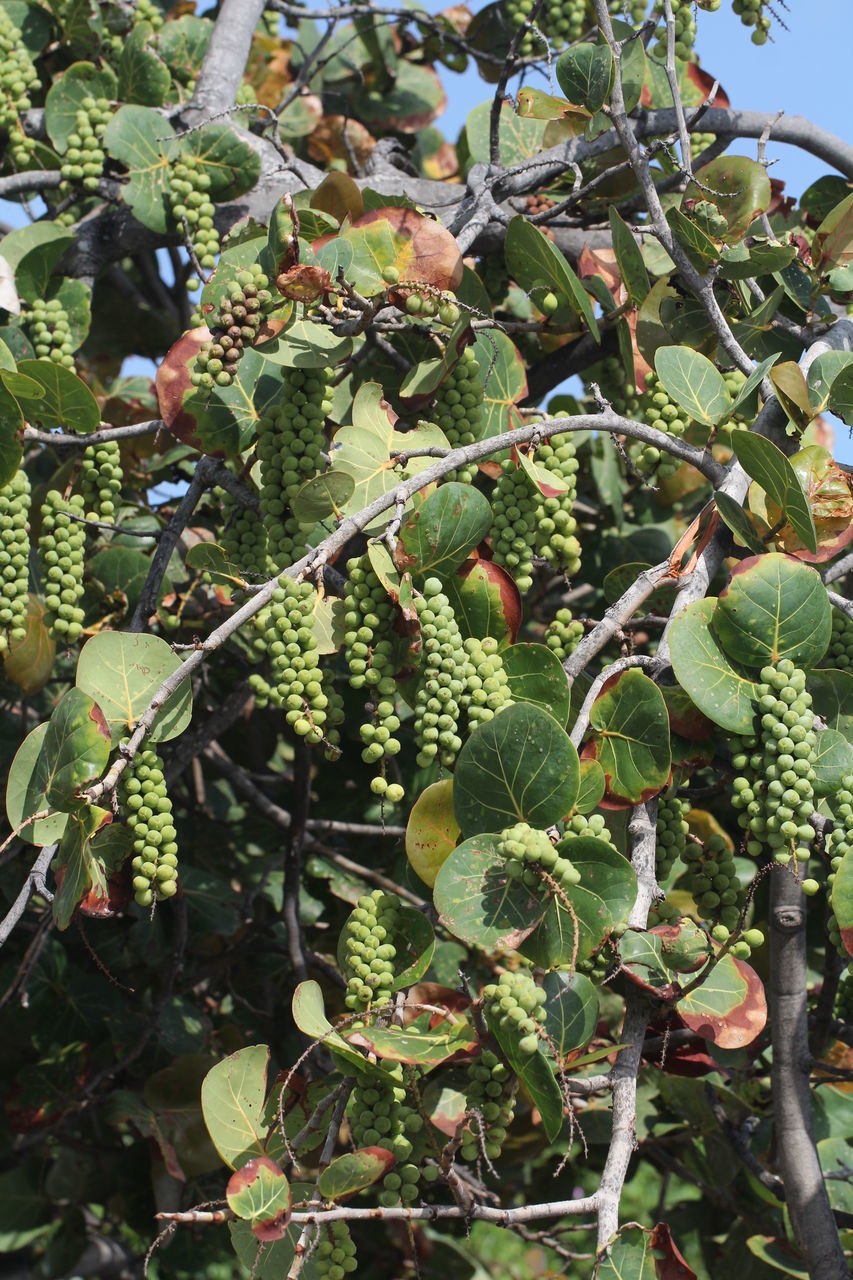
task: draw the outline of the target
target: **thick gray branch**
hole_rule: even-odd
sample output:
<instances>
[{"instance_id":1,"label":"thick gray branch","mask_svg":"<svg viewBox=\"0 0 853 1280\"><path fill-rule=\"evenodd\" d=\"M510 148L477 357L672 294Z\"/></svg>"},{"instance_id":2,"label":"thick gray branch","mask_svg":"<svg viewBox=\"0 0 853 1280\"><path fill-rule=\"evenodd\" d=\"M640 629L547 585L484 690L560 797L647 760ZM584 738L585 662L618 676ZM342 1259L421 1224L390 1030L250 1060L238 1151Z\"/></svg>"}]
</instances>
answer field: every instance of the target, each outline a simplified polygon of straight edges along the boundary
<instances>
[{"instance_id":1,"label":"thick gray branch","mask_svg":"<svg viewBox=\"0 0 853 1280\"><path fill-rule=\"evenodd\" d=\"M826 1190L817 1151L811 1115L809 1077L811 1063L807 1027L806 902L796 879L781 869L771 876L770 929L770 1008L773 1052L772 1075L774 1127L777 1158L795 1236L806 1257L810 1280L848 1280L849 1273Z\"/></svg>"}]
</instances>

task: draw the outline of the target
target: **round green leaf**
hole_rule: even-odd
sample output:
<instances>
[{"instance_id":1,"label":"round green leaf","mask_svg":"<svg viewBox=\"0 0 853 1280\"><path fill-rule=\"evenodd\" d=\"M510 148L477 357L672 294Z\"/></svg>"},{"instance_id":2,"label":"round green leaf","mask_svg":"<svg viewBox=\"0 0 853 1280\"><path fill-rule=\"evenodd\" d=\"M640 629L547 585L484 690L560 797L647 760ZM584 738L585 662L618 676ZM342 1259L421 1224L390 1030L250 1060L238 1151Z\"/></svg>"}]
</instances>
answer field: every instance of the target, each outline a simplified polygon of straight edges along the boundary
<instances>
[{"instance_id":1,"label":"round green leaf","mask_svg":"<svg viewBox=\"0 0 853 1280\"><path fill-rule=\"evenodd\" d=\"M591 738L585 750L587 756L598 760L604 772L608 791L611 796L637 804L659 791L667 782L671 767L668 714L662 693L652 680L636 669L629 669L607 684L593 704L590 715Z\"/></svg>"},{"instance_id":2,"label":"round green leaf","mask_svg":"<svg viewBox=\"0 0 853 1280\"><path fill-rule=\"evenodd\" d=\"M35 782L37 766L41 779L46 780L46 773L42 771L40 763L43 744L50 725L46 722L37 727L27 736L15 755L8 776L6 794L6 809L8 820L13 829L17 829L27 816L41 811L49 807L43 785ZM19 833L22 838L37 846L51 844L60 838L67 824L68 814L59 813L40 820L34 826L26 828Z\"/></svg>"},{"instance_id":3,"label":"round green leaf","mask_svg":"<svg viewBox=\"0 0 853 1280\"><path fill-rule=\"evenodd\" d=\"M297 519L306 523L314 523L332 515L338 516L342 508L352 496L355 488L355 480L345 472L331 471L307 480L291 500L291 512Z\"/></svg>"},{"instance_id":4,"label":"round green leaf","mask_svg":"<svg viewBox=\"0 0 853 1280\"><path fill-rule=\"evenodd\" d=\"M826 651L831 635L831 606L819 574L813 568L779 553L743 560L734 570L729 584L721 594L713 614L712 627L725 651L739 662L749 667L760 667L787 657L801 667L813 667Z\"/></svg>"},{"instance_id":5,"label":"round green leaf","mask_svg":"<svg viewBox=\"0 0 853 1280\"><path fill-rule=\"evenodd\" d=\"M556 75L560 87L570 103L584 107L593 115L601 109L610 94L615 78L615 63L609 45L603 44L582 43L569 48L559 57L556 67Z\"/></svg>"},{"instance_id":6,"label":"round green leaf","mask_svg":"<svg viewBox=\"0 0 853 1280\"><path fill-rule=\"evenodd\" d=\"M732 401L722 376L709 359L698 352L684 346L663 346L655 352L655 369L666 391L683 408L690 418L707 426L714 426L730 413Z\"/></svg>"},{"instance_id":7,"label":"round green leaf","mask_svg":"<svg viewBox=\"0 0 853 1280\"><path fill-rule=\"evenodd\" d=\"M227 124L210 124L186 134L178 140L169 143L169 155L194 155L201 169L210 179L209 197L214 201L226 201L235 199L252 188L260 177L261 161L259 154Z\"/></svg>"},{"instance_id":8,"label":"round green leaf","mask_svg":"<svg viewBox=\"0 0 853 1280\"><path fill-rule=\"evenodd\" d=\"M606 781L603 770L597 760L583 758L580 762L580 783L578 796L575 805L576 813L587 814L591 812L597 807L604 795L606 787Z\"/></svg>"},{"instance_id":9,"label":"round green leaf","mask_svg":"<svg viewBox=\"0 0 853 1280\"><path fill-rule=\"evenodd\" d=\"M844 735L835 729L828 728L818 732L816 755L811 762L815 771L814 789L818 796L828 796L841 787L845 777L853 773L853 746Z\"/></svg>"},{"instance_id":10,"label":"round green leaf","mask_svg":"<svg viewBox=\"0 0 853 1280\"><path fill-rule=\"evenodd\" d=\"M265 1126L262 1119L265 1101L270 1050L265 1044L243 1047L215 1065L205 1076L201 1090L201 1104L204 1121L215 1147L226 1164L233 1169L238 1169L264 1154Z\"/></svg>"},{"instance_id":11,"label":"round green leaf","mask_svg":"<svg viewBox=\"0 0 853 1280\"><path fill-rule=\"evenodd\" d=\"M100 409L94 396L86 384L72 371L47 359L23 360L18 366L18 372L33 380L41 389L41 394L33 398L19 392L18 397L28 419L49 430L57 428L84 433L96 430L100 424Z\"/></svg>"},{"instance_id":12,"label":"round green leaf","mask_svg":"<svg viewBox=\"0 0 853 1280\"><path fill-rule=\"evenodd\" d=\"M442 577L453 574L488 533L492 520L491 507L483 494L471 485L452 482L435 488L403 522L394 556L398 569L420 575L435 573Z\"/></svg>"},{"instance_id":13,"label":"round green leaf","mask_svg":"<svg viewBox=\"0 0 853 1280\"><path fill-rule=\"evenodd\" d=\"M586 975L553 972L545 975L543 986L548 997L541 1011L541 1018L546 1031L558 1054L562 1058L574 1051L587 1045L595 1033L598 1021L600 1004L596 988Z\"/></svg>"},{"instance_id":14,"label":"round green leaf","mask_svg":"<svg viewBox=\"0 0 853 1280\"><path fill-rule=\"evenodd\" d=\"M508 707L491 721L479 726L466 742L458 758L454 778L454 810L463 834L502 829L521 820L543 830L568 814L574 806L579 788L579 763L576 749L555 719L540 708L523 703Z\"/></svg>"},{"instance_id":15,"label":"round green leaf","mask_svg":"<svg viewBox=\"0 0 853 1280\"><path fill-rule=\"evenodd\" d=\"M507 875L505 861L497 852L498 834L482 834L465 841L454 850L443 864L435 880L434 901L441 921L460 941L492 950L501 947L514 947L533 930L543 914L545 902L540 893L532 893Z\"/></svg>"},{"instance_id":16,"label":"round green leaf","mask_svg":"<svg viewBox=\"0 0 853 1280\"><path fill-rule=\"evenodd\" d=\"M755 683L730 662L710 625L717 601L712 597L692 603L675 618L669 630L670 658L678 682L698 708L716 724L732 733L748 735L754 730Z\"/></svg>"},{"instance_id":17,"label":"round green leaf","mask_svg":"<svg viewBox=\"0 0 853 1280\"><path fill-rule=\"evenodd\" d=\"M171 229L171 215L167 196L169 161L162 147L174 136L174 130L164 116L150 107L125 104L113 117L104 133L104 145L109 155L127 168L129 177L122 189L123 198L138 219L148 228L161 234Z\"/></svg>"},{"instance_id":18,"label":"round green leaf","mask_svg":"<svg viewBox=\"0 0 853 1280\"><path fill-rule=\"evenodd\" d=\"M154 635L101 631L83 646L77 666L76 684L98 703L110 727L114 744L129 732L147 709L155 693L166 678L181 668L181 662L166 642ZM192 695L189 682L185 680L168 699L157 716L149 736L151 742L166 742L182 733L189 723L192 715Z\"/></svg>"},{"instance_id":19,"label":"round green leaf","mask_svg":"<svg viewBox=\"0 0 853 1280\"><path fill-rule=\"evenodd\" d=\"M701 168L696 174L697 184L689 184L684 196L700 201L711 201L726 218L727 228L724 238L728 243L736 243L742 240L754 219L768 209L771 199L771 183L765 167L749 157L725 155L717 158Z\"/></svg>"},{"instance_id":20,"label":"round green leaf","mask_svg":"<svg viewBox=\"0 0 853 1280\"><path fill-rule=\"evenodd\" d=\"M388 1172L396 1162L393 1153L381 1147L369 1146L342 1155L333 1160L328 1167L321 1172L317 1186L323 1198L328 1201L338 1201L353 1195L376 1182Z\"/></svg>"},{"instance_id":21,"label":"round green leaf","mask_svg":"<svg viewBox=\"0 0 853 1280\"><path fill-rule=\"evenodd\" d=\"M826 722L828 727L839 731L849 740L853 740L853 673L834 669L822 669L813 671L809 676L807 687L812 696L814 712Z\"/></svg>"},{"instance_id":22,"label":"round green leaf","mask_svg":"<svg viewBox=\"0 0 853 1280\"><path fill-rule=\"evenodd\" d=\"M518 642L505 649L502 654L503 662L514 703L529 703L546 711L563 726L567 721L570 709L571 691L568 678L558 657L546 646L536 643Z\"/></svg>"}]
</instances>

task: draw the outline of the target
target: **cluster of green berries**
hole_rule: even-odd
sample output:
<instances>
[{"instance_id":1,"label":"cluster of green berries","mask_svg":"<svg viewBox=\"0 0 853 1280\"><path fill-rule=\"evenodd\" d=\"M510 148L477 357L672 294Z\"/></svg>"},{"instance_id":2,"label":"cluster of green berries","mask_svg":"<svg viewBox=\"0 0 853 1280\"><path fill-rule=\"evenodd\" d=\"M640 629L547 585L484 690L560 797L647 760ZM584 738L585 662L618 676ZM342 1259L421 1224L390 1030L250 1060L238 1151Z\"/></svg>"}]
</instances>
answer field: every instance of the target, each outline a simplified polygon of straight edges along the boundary
<instances>
[{"instance_id":1,"label":"cluster of green berries","mask_svg":"<svg viewBox=\"0 0 853 1280\"><path fill-rule=\"evenodd\" d=\"M113 522L116 514L116 504L123 484L123 473L118 442L113 440L89 446L84 451L81 462L81 490L87 519Z\"/></svg>"},{"instance_id":2,"label":"cluster of green berries","mask_svg":"<svg viewBox=\"0 0 853 1280\"><path fill-rule=\"evenodd\" d=\"M696 23L694 17L694 0L671 0L671 4L675 27L675 57L685 63L691 59L696 35ZM657 42L652 51L660 60L666 57L667 40L666 31L659 28ZM665 14L664 0L656 0L655 9L659 16Z\"/></svg>"},{"instance_id":3,"label":"cluster of green berries","mask_svg":"<svg viewBox=\"0 0 853 1280\"><path fill-rule=\"evenodd\" d=\"M262 611L265 640L271 668L271 680L268 686L259 689L262 697L268 696L274 705L285 710L287 722L295 734L313 745L323 742L326 737L328 699L320 666L320 656L312 619L317 593L310 581L298 582L282 574L267 610ZM332 743L336 742L336 735L329 738Z\"/></svg>"},{"instance_id":4,"label":"cluster of green berries","mask_svg":"<svg viewBox=\"0 0 853 1280\"><path fill-rule=\"evenodd\" d=\"M291 501L304 483L324 468L325 419L331 408L332 369L303 370L286 368L282 370L281 398L273 410L257 421L258 442L257 447L261 473L260 514L267 531L270 558L277 567L285 568L304 551L304 528L290 512Z\"/></svg>"},{"instance_id":5,"label":"cluster of green berries","mask_svg":"<svg viewBox=\"0 0 853 1280\"><path fill-rule=\"evenodd\" d=\"M499 1159L508 1129L512 1121L515 1107L515 1079L507 1066L491 1050L485 1050L469 1065L465 1090L466 1108L471 1117L462 1135L461 1158L469 1163L475 1163L482 1153L490 1159Z\"/></svg>"},{"instance_id":6,"label":"cluster of green berries","mask_svg":"<svg viewBox=\"0 0 853 1280\"><path fill-rule=\"evenodd\" d=\"M75 129L67 138L68 148L63 158L61 173L64 180L69 183L80 182L87 192L94 192L103 173L106 160L102 139L112 114L111 105L107 99L88 96L81 101L81 105L75 116Z\"/></svg>"},{"instance_id":7,"label":"cluster of green berries","mask_svg":"<svg viewBox=\"0 0 853 1280\"><path fill-rule=\"evenodd\" d=\"M598 813L591 813L587 815L574 812L567 820L565 826L565 837L579 837L600 839L615 847L611 833L606 824L604 817Z\"/></svg>"},{"instance_id":8,"label":"cluster of green berries","mask_svg":"<svg viewBox=\"0 0 853 1280\"><path fill-rule=\"evenodd\" d=\"M246 347L254 343L263 319L264 311L273 297L268 288L269 280L257 263L238 273L219 302L217 310L208 317L208 323L212 336L210 341L203 344L196 355L191 380L194 385L210 389L214 385L225 387L231 385L238 364Z\"/></svg>"},{"instance_id":9,"label":"cluster of green berries","mask_svg":"<svg viewBox=\"0 0 853 1280\"><path fill-rule=\"evenodd\" d=\"M581 547L576 535L577 523L572 513L573 504L576 493L576 478L578 467L574 442L566 435L541 444L536 451L536 463L567 485L566 490L551 498L539 494L534 552L553 568L562 570L569 578L580 570Z\"/></svg>"},{"instance_id":10,"label":"cluster of green berries","mask_svg":"<svg viewBox=\"0 0 853 1280\"><path fill-rule=\"evenodd\" d=\"M483 259L478 260L476 266L477 273L490 300L495 308L499 308L505 302L510 284L510 276L502 255L496 254Z\"/></svg>"},{"instance_id":11,"label":"cluster of green berries","mask_svg":"<svg viewBox=\"0 0 853 1280\"><path fill-rule=\"evenodd\" d=\"M765 943L765 937L762 931L756 928L752 928L741 931L729 949L731 955L738 959L749 959L753 950L760 948ZM714 926L711 930L711 936L717 943L724 944L728 943L732 932L726 925L721 923Z\"/></svg>"},{"instance_id":12,"label":"cluster of green berries","mask_svg":"<svg viewBox=\"0 0 853 1280\"><path fill-rule=\"evenodd\" d=\"M740 369L731 369L722 373L727 391L734 401L740 393L746 381L746 376ZM744 405L737 412L726 419L723 425L727 427L748 426L752 419L744 416Z\"/></svg>"},{"instance_id":13,"label":"cluster of green berries","mask_svg":"<svg viewBox=\"0 0 853 1280\"><path fill-rule=\"evenodd\" d=\"M147 748L137 753L122 775L119 784L120 802L133 836L133 885L135 901L142 907L150 907L154 901L173 897L177 889L177 855L176 830L173 822L172 807L164 779L163 762L154 749Z\"/></svg>"},{"instance_id":14,"label":"cluster of green berries","mask_svg":"<svg viewBox=\"0 0 853 1280\"><path fill-rule=\"evenodd\" d=\"M149 23L156 32L163 26L165 19L163 12L153 0L137 0L136 5L134 25L144 22Z\"/></svg>"},{"instance_id":15,"label":"cluster of green berries","mask_svg":"<svg viewBox=\"0 0 853 1280\"><path fill-rule=\"evenodd\" d=\"M546 833L532 828L526 822L519 822L502 831L496 847L498 854L506 860L507 875L512 879L519 879L527 888L534 889L543 885L542 872L546 873L563 891L579 883L580 875L569 859L562 856Z\"/></svg>"},{"instance_id":16,"label":"cluster of green berries","mask_svg":"<svg viewBox=\"0 0 853 1280\"><path fill-rule=\"evenodd\" d=\"M34 348L36 356L40 358L48 358L68 369L74 369L73 346L68 315L61 301L57 297L49 300L37 299L28 305L22 318Z\"/></svg>"},{"instance_id":17,"label":"cluster of green berries","mask_svg":"<svg viewBox=\"0 0 853 1280\"><path fill-rule=\"evenodd\" d=\"M709 147L716 141L716 134L697 131L690 133L691 153L691 160L695 162L698 157Z\"/></svg>"},{"instance_id":18,"label":"cluster of green berries","mask_svg":"<svg viewBox=\"0 0 853 1280\"><path fill-rule=\"evenodd\" d=\"M734 753L732 762L739 775L734 778L732 805L739 813L739 825L748 832L747 851L753 856L759 856L765 847L771 850L777 862L787 863L793 854L799 861L807 861L816 834L810 822L815 807L814 788L817 741L811 695L806 691L806 674L788 659L780 659L775 666L764 666L757 689L756 713L758 720L755 739L744 739L742 751Z\"/></svg>"},{"instance_id":19,"label":"cluster of green berries","mask_svg":"<svg viewBox=\"0 0 853 1280\"><path fill-rule=\"evenodd\" d=\"M608 356L590 372L586 380L588 388L593 382L597 384L602 395L610 404L614 412L620 416L637 419L640 413L640 400L634 379L629 378L622 360L617 356Z\"/></svg>"},{"instance_id":20,"label":"cluster of green berries","mask_svg":"<svg viewBox=\"0 0 853 1280\"><path fill-rule=\"evenodd\" d=\"M421 675L417 690L413 724L419 748L417 763L423 767L437 759L442 766L451 766L463 744L458 731L460 713L460 700L464 692L467 658L462 637L453 610L438 578L430 577L424 581L423 594L415 596L414 601L421 632Z\"/></svg>"},{"instance_id":21,"label":"cluster of green berries","mask_svg":"<svg viewBox=\"0 0 853 1280\"><path fill-rule=\"evenodd\" d=\"M771 21L765 12L766 5L763 0L732 0L732 8L735 14L739 16L743 25L754 28L751 37L752 43L759 46L765 44L768 38L771 25Z\"/></svg>"},{"instance_id":22,"label":"cluster of green berries","mask_svg":"<svg viewBox=\"0 0 853 1280\"><path fill-rule=\"evenodd\" d=\"M417 1164L411 1158L414 1152L414 1141L418 1141L423 1129L423 1118L408 1102L405 1087L378 1079L364 1086L359 1082L353 1092L350 1113L353 1137L357 1146L378 1146L390 1151L397 1160L396 1168L383 1179L383 1189L377 1198L383 1207L414 1203L418 1196L418 1184L421 1174ZM393 1064L387 1074L395 1076L402 1081L402 1064ZM436 1176L425 1171L427 1177Z\"/></svg>"},{"instance_id":23,"label":"cluster of green berries","mask_svg":"<svg viewBox=\"0 0 853 1280\"><path fill-rule=\"evenodd\" d=\"M523 468L511 459L505 459L501 464L501 472L492 494L493 521L492 526L492 547L494 562L508 569L522 594L532 587L533 556L536 545L541 496Z\"/></svg>"},{"instance_id":24,"label":"cluster of green berries","mask_svg":"<svg viewBox=\"0 0 853 1280\"><path fill-rule=\"evenodd\" d=\"M545 1003L547 998L545 991L537 986L530 971L524 969L514 972L507 972L501 975L498 983L485 985L483 995L485 1012L501 1029L514 1031L519 1037L517 1044L519 1052L528 1057L537 1052L539 1045L537 1014Z\"/></svg>"},{"instance_id":25,"label":"cluster of green berries","mask_svg":"<svg viewBox=\"0 0 853 1280\"><path fill-rule=\"evenodd\" d=\"M512 697L507 675L499 649L498 642L494 637L489 636L482 639L472 637L464 640L464 649L467 658L464 687L459 699L460 708L467 712L470 729L475 728L477 724L491 720L498 712L512 704Z\"/></svg>"},{"instance_id":26,"label":"cluster of green berries","mask_svg":"<svg viewBox=\"0 0 853 1280\"><path fill-rule=\"evenodd\" d=\"M644 18L647 6L646 0L608 0L608 10L612 16L627 18L634 24L638 23Z\"/></svg>"},{"instance_id":27,"label":"cluster of green berries","mask_svg":"<svg viewBox=\"0 0 853 1280\"><path fill-rule=\"evenodd\" d=\"M575 651L584 633L584 627L581 621L573 619L572 613L570 609L564 607L558 609L554 617L547 625L544 636L545 645L563 662Z\"/></svg>"},{"instance_id":28,"label":"cluster of green berries","mask_svg":"<svg viewBox=\"0 0 853 1280\"><path fill-rule=\"evenodd\" d=\"M316 1280L344 1280L345 1275L354 1273L357 1269L356 1248L346 1221L335 1221L319 1228L320 1240L312 1254L312 1271Z\"/></svg>"},{"instance_id":29,"label":"cluster of green berries","mask_svg":"<svg viewBox=\"0 0 853 1280\"><path fill-rule=\"evenodd\" d=\"M266 526L259 512L243 505L226 492L223 499L223 519L221 544L230 562L239 568L240 573L248 577L265 577L268 572L268 538Z\"/></svg>"},{"instance_id":30,"label":"cluster of green berries","mask_svg":"<svg viewBox=\"0 0 853 1280\"><path fill-rule=\"evenodd\" d=\"M659 431L680 439L688 428L689 420L684 412L669 395L655 372L651 370L646 376L645 383L646 389L641 402L641 412L648 424ZM643 445L636 460L637 470L644 475L656 473L662 480L678 471L679 461L652 445Z\"/></svg>"},{"instance_id":31,"label":"cluster of green berries","mask_svg":"<svg viewBox=\"0 0 853 1280\"><path fill-rule=\"evenodd\" d=\"M354 1012L385 1004L393 998L393 990L396 950L393 939L398 929L400 901L395 895L375 890L369 894L362 896L344 926L344 975L347 981L346 1007Z\"/></svg>"},{"instance_id":32,"label":"cluster of green berries","mask_svg":"<svg viewBox=\"0 0 853 1280\"><path fill-rule=\"evenodd\" d=\"M596 982L604 982L614 971L618 966L620 962L616 939L608 937L594 953L587 957L579 956L577 960L577 970Z\"/></svg>"},{"instance_id":33,"label":"cluster of green berries","mask_svg":"<svg viewBox=\"0 0 853 1280\"><path fill-rule=\"evenodd\" d=\"M4 5L0 11L0 128L9 134L10 156L16 167L26 167L32 154L33 142L23 131L19 116L32 106L30 94L39 86L39 77L30 55L23 41L21 33Z\"/></svg>"},{"instance_id":34,"label":"cluster of green berries","mask_svg":"<svg viewBox=\"0 0 853 1280\"><path fill-rule=\"evenodd\" d=\"M82 495L73 494L66 500L58 490L50 490L45 497L41 510L42 526L38 544L39 571L45 598L46 620L51 633L59 639L74 642L82 634L84 613L80 606L83 590L85 525L72 516L84 517L84 504Z\"/></svg>"},{"instance_id":35,"label":"cluster of green berries","mask_svg":"<svg viewBox=\"0 0 853 1280\"><path fill-rule=\"evenodd\" d=\"M586 0L546 0L535 21L554 49L559 49L580 39L590 22ZM521 28L527 22L534 7L534 0L505 0L506 12L512 27ZM545 57L547 50L532 28L523 35L519 51L523 57Z\"/></svg>"},{"instance_id":36,"label":"cluster of green berries","mask_svg":"<svg viewBox=\"0 0 853 1280\"><path fill-rule=\"evenodd\" d=\"M172 217L180 229L185 222L194 252L202 269L209 270L214 267L219 250L219 236L214 224L215 205L210 198L211 177L200 158L192 153L186 153L171 164L169 174L169 195Z\"/></svg>"},{"instance_id":37,"label":"cluster of green berries","mask_svg":"<svg viewBox=\"0 0 853 1280\"><path fill-rule=\"evenodd\" d=\"M722 835L711 835L704 844L690 842L686 844L682 856L688 871L686 886L692 895L702 918L722 925L731 930L735 928L740 918L744 897L737 875L733 853Z\"/></svg>"},{"instance_id":38,"label":"cluster of green berries","mask_svg":"<svg viewBox=\"0 0 853 1280\"><path fill-rule=\"evenodd\" d=\"M452 295L439 292L431 287L413 282L404 281L400 287L405 296L403 307L406 314L414 318L430 320L436 318L445 326L451 327L457 323L460 314L459 309ZM395 266L388 266L381 272L385 283L392 288L400 283L400 272Z\"/></svg>"},{"instance_id":39,"label":"cluster of green berries","mask_svg":"<svg viewBox=\"0 0 853 1280\"><path fill-rule=\"evenodd\" d=\"M21 468L8 483L0 488L0 653L5 652L10 644L23 639L26 633L26 620L28 596L28 578L30 485L25 471Z\"/></svg>"},{"instance_id":40,"label":"cluster of green berries","mask_svg":"<svg viewBox=\"0 0 853 1280\"><path fill-rule=\"evenodd\" d=\"M677 858L684 856L689 828L685 816L689 807L686 801L680 799L674 792L659 797L656 827L656 860L655 873L658 884L662 884L668 879Z\"/></svg>"},{"instance_id":41,"label":"cluster of green berries","mask_svg":"<svg viewBox=\"0 0 853 1280\"><path fill-rule=\"evenodd\" d=\"M720 240L725 236L728 226L727 219L715 203L709 200L685 200L683 207L683 212L697 227L713 240Z\"/></svg>"},{"instance_id":42,"label":"cluster of green berries","mask_svg":"<svg viewBox=\"0 0 853 1280\"><path fill-rule=\"evenodd\" d=\"M371 700L366 707L369 717L360 727L360 737L364 745L362 757L366 763L376 764L400 753L401 741L394 736L400 725L395 707L396 685L394 677L394 645L391 637L398 610L365 557L351 559L347 564L348 576L344 599L344 655L349 673L349 683L354 689L370 688ZM372 793L383 796L392 803L398 803L404 793L398 783L387 784L384 776L378 775L371 783Z\"/></svg>"},{"instance_id":43,"label":"cluster of green berries","mask_svg":"<svg viewBox=\"0 0 853 1280\"><path fill-rule=\"evenodd\" d=\"M839 984L836 995L834 1010L834 1014L837 1019L853 1026L853 975L849 974Z\"/></svg>"},{"instance_id":44,"label":"cluster of green berries","mask_svg":"<svg viewBox=\"0 0 853 1280\"><path fill-rule=\"evenodd\" d=\"M436 395L434 414L434 420L444 433L451 447L456 448L471 444L480 438L483 426L484 385L480 373L480 367L472 348L466 347L456 364L441 385ZM464 483L471 483L476 473L476 463L448 474L448 479L455 479Z\"/></svg>"},{"instance_id":45,"label":"cluster of green berries","mask_svg":"<svg viewBox=\"0 0 853 1280\"><path fill-rule=\"evenodd\" d=\"M853 622L841 609L832 609L832 629L830 643L824 661L826 666L842 670L850 670L853 666Z\"/></svg>"},{"instance_id":46,"label":"cluster of green berries","mask_svg":"<svg viewBox=\"0 0 853 1280\"><path fill-rule=\"evenodd\" d=\"M827 884L830 892L843 860L848 857L853 859L853 775L848 775L843 778L841 787L835 794L832 801L835 824L827 842L827 852L830 859L830 871L827 877ZM827 922L827 931L831 941L841 955L849 959L847 950L842 940L837 918L832 911Z\"/></svg>"}]
</instances>

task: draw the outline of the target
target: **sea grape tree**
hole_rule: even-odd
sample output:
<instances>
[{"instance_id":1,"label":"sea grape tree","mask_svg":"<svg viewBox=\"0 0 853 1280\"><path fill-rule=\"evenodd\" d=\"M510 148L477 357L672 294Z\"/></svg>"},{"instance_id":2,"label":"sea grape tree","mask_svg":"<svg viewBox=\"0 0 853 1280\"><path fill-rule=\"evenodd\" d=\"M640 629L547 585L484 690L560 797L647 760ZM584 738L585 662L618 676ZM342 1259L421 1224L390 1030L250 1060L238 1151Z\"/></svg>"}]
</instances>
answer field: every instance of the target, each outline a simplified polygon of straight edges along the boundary
<instances>
[{"instance_id":1,"label":"sea grape tree","mask_svg":"<svg viewBox=\"0 0 853 1280\"><path fill-rule=\"evenodd\" d=\"M853 1076L853 487L833 444L853 418L853 146L807 122L733 106L695 51L697 16L721 0L498 0L480 9L225 0L199 13L184 0L0 0L0 195L17 214L0 239L0 630L6 783L0 999L7 1026L0 1247L21 1274L178 1277L571 1277L846 1277L852 1241L850 1080ZM828 173L794 198L766 170L770 139L821 157ZM477 70L484 92L454 144L433 127L460 71ZM765 0L733 0L755 46L775 31Z\"/></svg>"}]
</instances>

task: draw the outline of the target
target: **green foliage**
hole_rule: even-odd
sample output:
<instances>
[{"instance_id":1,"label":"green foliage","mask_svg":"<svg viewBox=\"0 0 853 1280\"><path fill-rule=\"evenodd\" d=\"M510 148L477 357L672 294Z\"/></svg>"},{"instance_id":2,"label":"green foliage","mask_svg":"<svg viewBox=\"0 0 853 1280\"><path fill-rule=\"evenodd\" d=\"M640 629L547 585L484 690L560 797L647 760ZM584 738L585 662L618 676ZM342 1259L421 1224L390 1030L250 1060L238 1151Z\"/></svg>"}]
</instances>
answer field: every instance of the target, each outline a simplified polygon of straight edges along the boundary
<instances>
[{"instance_id":1,"label":"green foliage","mask_svg":"<svg viewBox=\"0 0 853 1280\"><path fill-rule=\"evenodd\" d=\"M826 414L853 422L853 358L841 313L853 305L853 217L844 146L819 143L843 168L781 207L762 163L730 153L741 124L692 142L719 155L684 175L676 126L659 124L677 91L689 122L712 85L697 61L693 5L621 2L500 0L479 10L378 16L367 2L350 19L265 15L253 32L240 5L198 16L170 0L0 0L0 185L21 212L0 246L0 672L6 788L0 963L5 1036L0 1251L41 1280L103 1267L142 1268L156 1214L179 1213L173 1235L146 1259L152 1279L399 1277L682 1277L808 1275L820 1204L802 1233L793 1188L773 1192L787 1132L774 1112L787 1037L823 1036L811 1082L815 1154L828 1174L850 1167L844 1085L853 983L845 975L830 1016L837 955L853 956L853 623L849 617L852 487L833 455ZM445 102L437 65L452 73L470 64L500 95L472 109L455 147L431 126ZM809 970L790 991L785 946L761 951L779 921L780 883L803 913L795 943ZM849 1253L850 1189L839 1175L825 1181ZM761 44L770 22L758 0L733 4ZM550 59L563 97L518 84ZM156 360L156 379L121 371L138 354ZM550 396L569 373L576 394Z\"/></svg>"}]
</instances>

